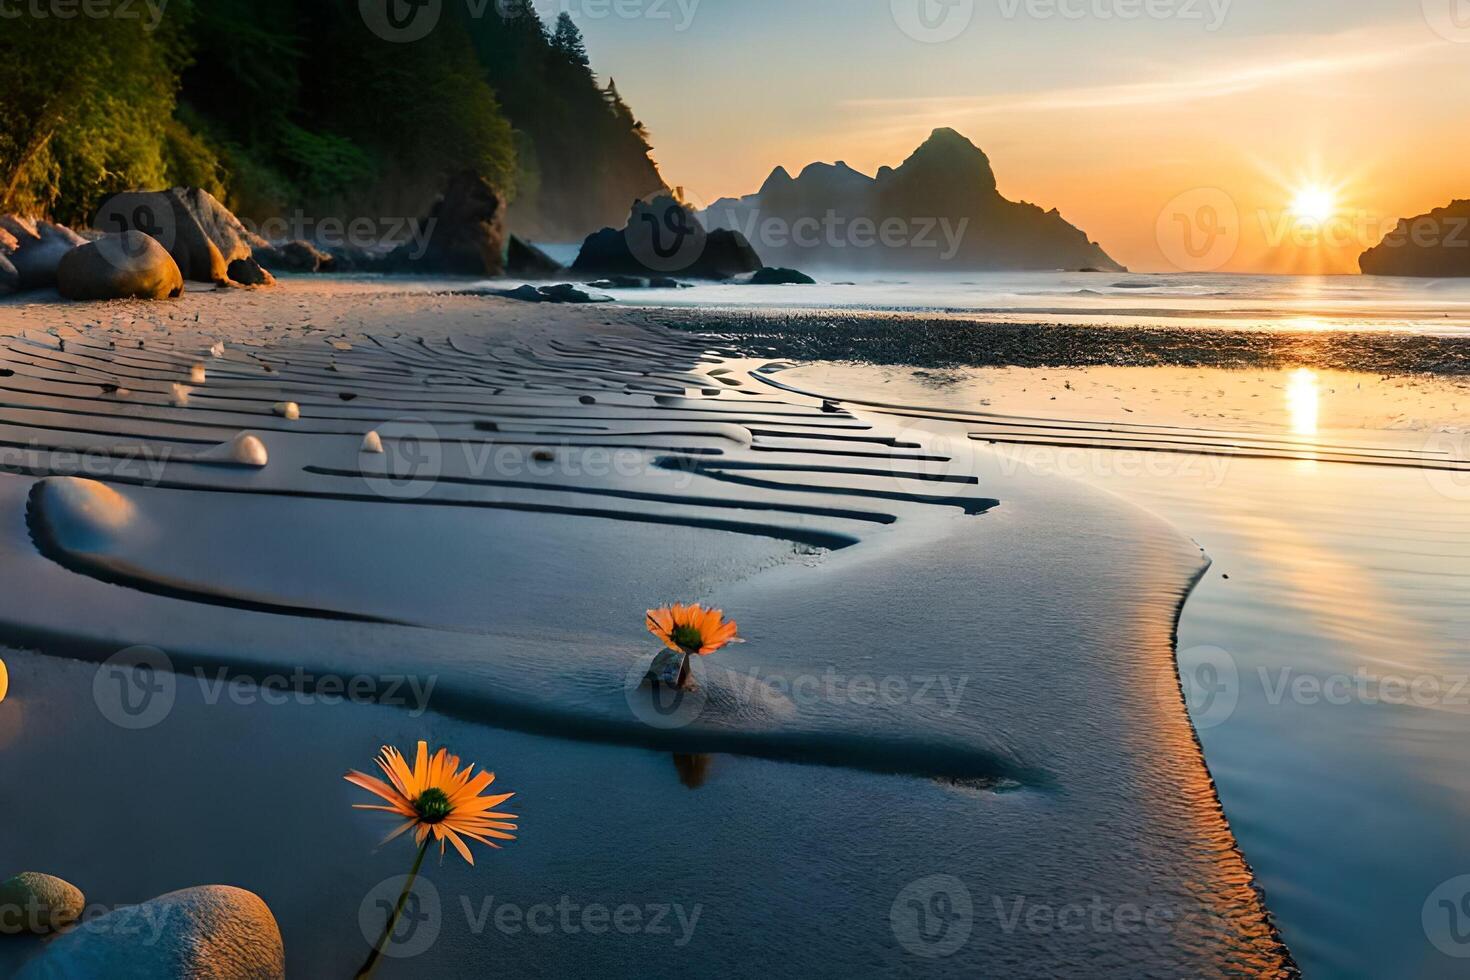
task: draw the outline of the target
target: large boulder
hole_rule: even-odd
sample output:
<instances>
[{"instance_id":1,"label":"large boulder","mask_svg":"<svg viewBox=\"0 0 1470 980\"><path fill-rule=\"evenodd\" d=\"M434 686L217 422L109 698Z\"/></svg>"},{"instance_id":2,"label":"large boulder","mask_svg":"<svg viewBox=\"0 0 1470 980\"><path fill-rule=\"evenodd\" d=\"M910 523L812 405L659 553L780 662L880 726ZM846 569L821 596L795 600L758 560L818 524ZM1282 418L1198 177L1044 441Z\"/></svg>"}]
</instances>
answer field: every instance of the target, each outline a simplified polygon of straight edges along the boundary
<instances>
[{"instance_id":1,"label":"large boulder","mask_svg":"<svg viewBox=\"0 0 1470 980\"><path fill-rule=\"evenodd\" d=\"M404 243L390 255L390 267L401 272L497 277L504 273L505 239L503 198L484 178L466 170L452 177L442 198L432 208L425 226L428 230L428 243Z\"/></svg>"},{"instance_id":2,"label":"large boulder","mask_svg":"<svg viewBox=\"0 0 1470 980\"><path fill-rule=\"evenodd\" d=\"M85 977L106 977L112 980L156 980L160 978L208 978L212 980L277 980L285 975L283 944L277 923L266 904L253 893L231 886L204 886L173 892L136 906L126 906L82 924L54 940L16 975L19 980L67 980Z\"/></svg>"},{"instance_id":3,"label":"large boulder","mask_svg":"<svg viewBox=\"0 0 1470 980\"><path fill-rule=\"evenodd\" d=\"M25 290L55 286L57 267L63 255L84 243L83 239L68 228L46 221L30 219L11 214L0 215L0 254L14 271L15 289ZM0 284L9 278L0 270Z\"/></svg>"},{"instance_id":4,"label":"large boulder","mask_svg":"<svg viewBox=\"0 0 1470 980\"><path fill-rule=\"evenodd\" d=\"M1361 254L1359 261L1361 271L1368 275L1411 277L1470 277L1470 199L1452 201L1449 205L1415 217L1400 220L1395 228L1377 245Z\"/></svg>"},{"instance_id":5,"label":"large boulder","mask_svg":"<svg viewBox=\"0 0 1470 980\"><path fill-rule=\"evenodd\" d=\"M128 298L159 299L178 297L183 291L183 277L173 257L157 240L138 230L118 234L109 234L71 250L62 257L57 270L57 288L63 297L78 301Z\"/></svg>"},{"instance_id":6,"label":"large boulder","mask_svg":"<svg viewBox=\"0 0 1470 980\"><path fill-rule=\"evenodd\" d=\"M234 263L249 260L249 264L240 266L241 273L260 279L259 284L268 284L272 281L268 274L260 275L252 253L257 246L268 247L264 240L246 229L234 215L209 193L199 188L174 188L165 191L120 193L109 198L99 207L92 224L101 232L141 231L157 239L170 252L185 280L231 285L230 267Z\"/></svg>"},{"instance_id":7,"label":"large boulder","mask_svg":"<svg viewBox=\"0 0 1470 980\"><path fill-rule=\"evenodd\" d=\"M590 276L640 276L679 275L691 278L725 280L760 270L764 265L743 234L734 230L707 231L691 209L670 196L662 195L653 200L634 202L627 224L620 230L605 228L586 238L572 270Z\"/></svg>"}]
</instances>

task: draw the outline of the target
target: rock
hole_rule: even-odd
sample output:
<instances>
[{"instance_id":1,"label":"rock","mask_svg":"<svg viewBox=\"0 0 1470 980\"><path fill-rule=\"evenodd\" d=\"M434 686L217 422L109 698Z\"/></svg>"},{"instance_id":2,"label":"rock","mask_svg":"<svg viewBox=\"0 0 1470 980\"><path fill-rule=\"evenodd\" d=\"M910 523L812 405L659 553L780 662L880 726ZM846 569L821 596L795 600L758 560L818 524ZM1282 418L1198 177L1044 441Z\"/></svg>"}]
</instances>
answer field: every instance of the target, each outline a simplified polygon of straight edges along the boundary
<instances>
[{"instance_id":1,"label":"rock","mask_svg":"<svg viewBox=\"0 0 1470 980\"><path fill-rule=\"evenodd\" d=\"M19 274L8 258L8 252L4 251L5 247L4 238L5 233L0 232L0 297L17 291L20 285Z\"/></svg>"},{"instance_id":2,"label":"rock","mask_svg":"<svg viewBox=\"0 0 1470 980\"><path fill-rule=\"evenodd\" d=\"M0 253L15 273L16 290L26 290L50 287L56 284L57 268L63 255L86 243L83 239L66 227L45 221L37 221L9 214L0 216Z\"/></svg>"},{"instance_id":3,"label":"rock","mask_svg":"<svg viewBox=\"0 0 1470 980\"><path fill-rule=\"evenodd\" d=\"M368 454L384 454L384 449L380 435L377 431L369 431L364 436L361 445L360 452Z\"/></svg>"},{"instance_id":4,"label":"rock","mask_svg":"<svg viewBox=\"0 0 1470 980\"><path fill-rule=\"evenodd\" d=\"M327 250L331 258L331 272L392 272L390 261L392 249L384 247L370 248L354 245L330 246Z\"/></svg>"},{"instance_id":5,"label":"rock","mask_svg":"<svg viewBox=\"0 0 1470 980\"><path fill-rule=\"evenodd\" d=\"M288 420L293 421L299 420L300 416L300 409L298 404L293 401L287 401L285 402L277 402L272 407L273 413Z\"/></svg>"},{"instance_id":6,"label":"rock","mask_svg":"<svg viewBox=\"0 0 1470 980\"><path fill-rule=\"evenodd\" d=\"M229 442L216 447L197 457L197 461L255 468L262 468L268 465L269 459L268 450L262 441L254 434L243 432L238 434Z\"/></svg>"},{"instance_id":7,"label":"rock","mask_svg":"<svg viewBox=\"0 0 1470 980\"><path fill-rule=\"evenodd\" d=\"M255 894L232 886L214 885L179 890L134 906L126 906L87 922L52 941L39 956L27 963L16 977L26 980L60 980L64 978L103 977L133 980L192 977L213 980L278 980L285 975L284 951L279 928L267 905Z\"/></svg>"},{"instance_id":8,"label":"rock","mask_svg":"<svg viewBox=\"0 0 1470 980\"><path fill-rule=\"evenodd\" d=\"M275 283L274 277L262 267L254 257L231 260L227 267L227 275L229 280L244 286L269 286Z\"/></svg>"},{"instance_id":9,"label":"rock","mask_svg":"<svg viewBox=\"0 0 1470 980\"><path fill-rule=\"evenodd\" d=\"M495 291L491 294L527 302L537 303L544 302L545 299L537 288L528 284L512 289Z\"/></svg>"},{"instance_id":10,"label":"rock","mask_svg":"<svg viewBox=\"0 0 1470 980\"><path fill-rule=\"evenodd\" d=\"M207 369L205 365L201 363L194 363L190 369L190 382L194 385L202 385L206 383L207 377Z\"/></svg>"},{"instance_id":11,"label":"rock","mask_svg":"<svg viewBox=\"0 0 1470 980\"><path fill-rule=\"evenodd\" d=\"M1081 230L1067 222L1058 212L1001 196L990 161L984 152L954 129L938 128L899 167L884 167L871 177L842 163L809 165L795 178L779 167L755 195L718 201L702 214L710 229L765 227L769 221L786 230L779 240L763 241L760 247L771 264L798 268L821 265L846 269L930 271L1101 269L1115 273L1124 270Z\"/></svg>"},{"instance_id":12,"label":"rock","mask_svg":"<svg viewBox=\"0 0 1470 980\"><path fill-rule=\"evenodd\" d=\"M452 177L442 198L435 204L423 226L430 231L427 244L411 242L397 247L389 257L390 268L402 272L498 277L505 271L504 201L502 197L485 179L468 170Z\"/></svg>"},{"instance_id":13,"label":"rock","mask_svg":"<svg viewBox=\"0 0 1470 980\"><path fill-rule=\"evenodd\" d=\"M649 202L635 201L624 229L603 228L586 239L572 268L575 272L596 276L629 276L638 277L680 275L693 278L723 280L759 270L764 264L741 232L724 229L708 232L690 208L668 195L662 195Z\"/></svg>"},{"instance_id":14,"label":"rock","mask_svg":"<svg viewBox=\"0 0 1470 980\"><path fill-rule=\"evenodd\" d=\"M193 390L189 387L178 383L172 383L170 389L170 402L172 406L180 408L188 406L190 396Z\"/></svg>"},{"instance_id":15,"label":"rock","mask_svg":"<svg viewBox=\"0 0 1470 980\"><path fill-rule=\"evenodd\" d=\"M59 261L56 272L58 292L67 299L80 301L131 298L154 299L175 298L183 292L183 278L171 255L155 240L142 232L131 231L118 234L110 234L66 252Z\"/></svg>"},{"instance_id":16,"label":"rock","mask_svg":"<svg viewBox=\"0 0 1470 980\"><path fill-rule=\"evenodd\" d=\"M750 281L752 285L815 285L815 280L811 277L794 269L773 267L764 267L756 272Z\"/></svg>"},{"instance_id":17,"label":"rock","mask_svg":"<svg viewBox=\"0 0 1470 980\"><path fill-rule=\"evenodd\" d=\"M157 239L172 255L185 280L230 285L229 267L236 261L252 259L255 247L267 245L263 239L247 230L231 212L209 193L199 188L179 188L164 191L119 193L104 201L94 216L93 227L104 232L141 231ZM238 270L253 277L265 274L265 285L274 280L257 267L242 265Z\"/></svg>"},{"instance_id":18,"label":"rock","mask_svg":"<svg viewBox=\"0 0 1470 980\"><path fill-rule=\"evenodd\" d=\"M304 240L295 240L255 250L255 256L265 267L273 270L303 273L311 273L331 269L335 262L333 255L318 249L311 243Z\"/></svg>"},{"instance_id":19,"label":"rock","mask_svg":"<svg viewBox=\"0 0 1470 980\"><path fill-rule=\"evenodd\" d=\"M50 545L71 552L94 554L108 552L136 519L136 510L131 502L116 490L102 482L80 477L48 476L32 484L26 513L34 535Z\"/></svg>"},{"instance_id":20,"label":"rock","mask_svg":"<svg viewBox=\"0 0 1470 980\"><path fill-rule=\"evenodd\" d=\"M23 932L38 934L48 934L79 919L85 908L85 898L81 891L65 880L37 872L23 872L0 884L0 933L12 935Z\"/></svg>"},{"instance_id":21,"label":"rock","mask_svg":"<svg viewBox=\"0 0 1470 980\"><path fill-rule=\"evenodd\" d=\"M606 289L641 289L649 287L649 279L633 276L618 275L597 280L588 284L591 288Z\"/></svg>"},{"instance_id":22,"label":"rock","mask_svg":"<svg viewBox=\"0 0 1470 980\"><path fill-rule=\"evenodd\" d=\"M227 347L223 341L217 341L209 348L209 353L212 358L219 359L223 358Z\"/></svg>"},{"instance_id":23,"label":"rock","mask_svg":"<svg viewBox=\"0 0 1470 980\"><path fill-rule=\"evenodd\" d=\"M1359 261L1361 271L1368 275L1433 278L1470 276L1470 199L1452 201L1449 205L1412 218L1401 219L1395 228L1377 245L1361 254Z\"/></svg>"},{"instance_id":24,"label":"rock","mask_svg":"<svg viewBox=\"0 0 1470 980\"><path fill-rule=\"evenodd\" d=\"M612 298L592 295L567 282L550 286L536 287L528 284L509 290L490 290L487 294L534 303L563 303L580 304L610 302Z\"/></svg>"},{"instance_id":25,"label":"rock","mask_svg":"<svg viewBox=\"0 0 1470 980\"><path fill-rule=\"evenodd\" d=\"M551 278L562 272L564 267L540 249L515 235L510 235L508 240L505 273L516 278L540 279Z\"/></svg>"}]
</instances>

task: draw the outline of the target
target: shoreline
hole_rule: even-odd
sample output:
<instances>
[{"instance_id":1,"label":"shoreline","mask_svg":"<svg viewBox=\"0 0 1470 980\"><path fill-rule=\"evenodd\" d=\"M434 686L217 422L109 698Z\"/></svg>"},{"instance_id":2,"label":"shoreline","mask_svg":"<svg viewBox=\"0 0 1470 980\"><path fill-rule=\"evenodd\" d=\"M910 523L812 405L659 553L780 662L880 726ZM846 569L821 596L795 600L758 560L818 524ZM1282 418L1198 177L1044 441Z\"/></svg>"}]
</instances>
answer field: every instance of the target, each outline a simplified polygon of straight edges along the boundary
<instances>
[{"instance_id":1,"label":"shoreline","mask_svg":"<svg viewBox=\"0 0 1470 980\"><path fill-rule=\"evenodd\" d=\"M1463 337L1438 337L1379 331L1311 331L1280 329L1245 330L1169 326L1131 327L1053 323L1017 324L970 316L937 317L908 313L791 310L775 311L688 310L677 308L642 308L649 321L673 329L706 335L755 355L815 361L843 361L936 368L1006 366L1029 367L1150 366L1257 368L1299 366L1382 374L1470 375L1470 341Z\"/></svg>"}]
</instances>

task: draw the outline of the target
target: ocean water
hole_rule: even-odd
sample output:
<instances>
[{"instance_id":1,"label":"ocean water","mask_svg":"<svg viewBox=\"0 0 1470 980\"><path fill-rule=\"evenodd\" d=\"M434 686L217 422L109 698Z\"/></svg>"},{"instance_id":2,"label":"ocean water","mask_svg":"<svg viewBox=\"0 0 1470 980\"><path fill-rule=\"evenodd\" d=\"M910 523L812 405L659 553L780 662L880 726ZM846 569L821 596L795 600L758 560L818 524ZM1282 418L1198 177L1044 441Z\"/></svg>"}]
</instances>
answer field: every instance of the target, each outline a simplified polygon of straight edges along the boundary
<instances>
[{"instance_id":1,"label":"ocean water","mask_svg":"<svg viewBox=\"0 0 1470 980\"><path fill-rule=\"evenodd\" d=\"M811 363L779 374L781 382L824 396L879 401L923 426L927 418L959 421L1008 467L1080 481L1148 508L1197 541L1214 564L1184 606L1178 637L1180 678L1225 814L1292 954L1308 977L1464 977L1470 942L1464 913L1470 904L1470 843L1464 831L1470 796L1463 754L1470 737L1470 386L1455 379L1375 376L1301 369L1122 368L929 370Z\"/></svg>"},{"instance_id":2,"label":"ocean water","mask_svg":"<svg viewBox=\"0 0 1470 980\"><path fill-rule=\"evenodd\" d=\"M1470 280L1416 280L1361 276L1280 276L1058 272L1054 273L963 273L884 278L843 273L815 273L816 286L755 286L740 284L702 284L675 290L617 291L615 295L625 305L738 309L842 310L984 317L994 322L1045 322L1131 326L1157 323L1250 329L1325 330L1377 330L1439 336L1470 336Z\"/></svg>"}]
</instances>

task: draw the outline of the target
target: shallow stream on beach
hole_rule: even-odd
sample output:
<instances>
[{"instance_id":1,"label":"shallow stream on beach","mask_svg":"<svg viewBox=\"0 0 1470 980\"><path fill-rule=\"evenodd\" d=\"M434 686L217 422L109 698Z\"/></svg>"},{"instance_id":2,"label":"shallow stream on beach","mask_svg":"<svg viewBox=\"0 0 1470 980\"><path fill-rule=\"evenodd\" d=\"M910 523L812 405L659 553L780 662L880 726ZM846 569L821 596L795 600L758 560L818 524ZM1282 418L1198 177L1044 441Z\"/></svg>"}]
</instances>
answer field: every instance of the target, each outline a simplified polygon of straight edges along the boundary
<instances>
[{"instance_id":1,"label":"shallow stream on beach","mask_svg":"<svg viewBox=\"0 0 1470 980\"><path fill-rule=\"evenodd\" d=\"M1470 473L1461 463L1470 456L1470 387L1463 381L1368 376L1329 372L1147 368L922 370L827 364L780 372L780 383L825 396L885 403L871 410L911 418L914 425L981 440L1010 467L1079 478L1161 514L1198 542L1214 563L1184 608L1179 633L1181 679L1227 817L1288 945L1307 976L1463 976L1470 943L1464 911L1469 905L1470 840L1463 831L1470 808L1470 775L1463 763L1470 723Z\"/></svg>"}]
</instances>

